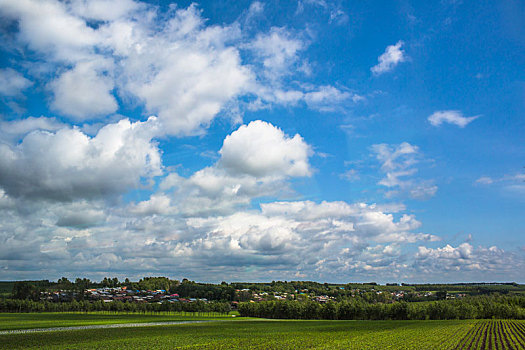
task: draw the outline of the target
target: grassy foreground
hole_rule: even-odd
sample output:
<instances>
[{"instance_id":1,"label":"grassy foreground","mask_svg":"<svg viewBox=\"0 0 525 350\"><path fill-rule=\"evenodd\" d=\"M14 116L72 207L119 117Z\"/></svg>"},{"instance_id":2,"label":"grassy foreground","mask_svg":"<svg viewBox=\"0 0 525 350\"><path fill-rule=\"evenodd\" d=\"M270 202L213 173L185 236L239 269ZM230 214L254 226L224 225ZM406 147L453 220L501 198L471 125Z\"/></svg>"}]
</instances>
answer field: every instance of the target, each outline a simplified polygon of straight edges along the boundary
<instances>
[{"instance_id":1,"label":"grassy foreground","mask_svg":"<svg viewBox=\"0 0 525 350\"><path fill-rule=\"evenodd\" d=\"M127 349L131 348L158 349L364 349L525 349L525 321L454 320L444 321L325 321L266 320L226 319L215 318L216 322L180 325L127 328L98 329L0 335L0 348L11 349ZM149 321L158 321L165 316L149 316ZM141 315L129 315L128 319L146 317ZM98 321L107 322L110 315L98 315L106 319ZM177 320L183 317L172 317L168 320ZM88 315L96 319L96 315Z\"/></svg>"}]
</instances>

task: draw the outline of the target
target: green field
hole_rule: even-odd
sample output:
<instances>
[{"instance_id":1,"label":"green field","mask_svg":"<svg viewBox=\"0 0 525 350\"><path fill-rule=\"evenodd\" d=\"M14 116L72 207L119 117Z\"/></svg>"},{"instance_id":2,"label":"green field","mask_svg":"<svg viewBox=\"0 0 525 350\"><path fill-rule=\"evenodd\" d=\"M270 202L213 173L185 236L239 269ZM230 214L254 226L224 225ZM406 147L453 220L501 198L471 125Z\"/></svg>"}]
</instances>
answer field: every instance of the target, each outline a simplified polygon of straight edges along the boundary
<instances>
[{"instance_id":1,"label":"green field","mask_svg":"<svg viewBox=\"0 0 525 350\"><path fill-rule=\"evenodd\" d=\"M178 325L129 328L92 329L0 335L0 349L127 349L131 348L160 349L362 349L525 349L525 321L475 320L417 321L311 321L246 319L230 318L214 318L208 323L198 323ZM157 316L149 315L55 314L17 314L9 315L1 314L0 325L2 329L18 329L21 324L25 324L27 329L47 325L55 326L70 325L85 325L111 323L162 321L191 320L197 319L189 317L161 315Z\"/></svg>"},{"instance_id":2,"label":"green field","mask_svg":"<svg viewBox=\"0 0 525 350\"><path fill-rule=\"evenodd\" d=\"M0 313L0 331L9 330L38 328L61 327L96 325L110 324L133 323L161 322L168 321L184 321L226 319L232 318L231 315L209 314L205 314L202 316L184 315L180 313L174 315L174 313L146 314L121 314L96 312L86 313L68 313Z\"/></svg>"}]
</instances>

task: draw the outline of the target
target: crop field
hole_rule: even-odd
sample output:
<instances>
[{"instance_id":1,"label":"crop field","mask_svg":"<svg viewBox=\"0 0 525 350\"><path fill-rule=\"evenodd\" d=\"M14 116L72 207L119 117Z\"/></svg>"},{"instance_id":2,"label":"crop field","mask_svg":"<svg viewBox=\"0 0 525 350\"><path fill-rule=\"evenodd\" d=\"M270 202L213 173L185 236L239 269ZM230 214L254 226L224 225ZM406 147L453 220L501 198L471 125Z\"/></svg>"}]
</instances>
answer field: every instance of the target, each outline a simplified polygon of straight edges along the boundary
<instances>
[{"instance_id":1,"label":"crop field","mask_svg":"<svg viewBox=\"0 0 525 350\"><path fill-rule=\"evenodd\" d=\"M130 328L85 329L0 335L0 349L123 349L136 348L161 349L413 349L525 349L525 321L491 320L402 321L351 321L305 320L272 320L233 318L209 318L210 322ZM89 319L79 320L78 315L72 314L69 323L88 325L94 322L115 322L121 315L97 315L89 315ZM179 320L184 317L146 316L148 322ZM43 323L36 320L27 328L40 327ZM5 326L6 318L0 320L3 329L15 329ZM136 319L141 315L130 315L126 320ZM197 318L184 318L189 321Z\"/></svg>"},{"instance_id":2,"label":"crop field","mask_svg":"<svg viewBox=\"0 0 525 350\"><path fill-rule=\"evenodd\" d=\"M480 321L466 333L456 346L455 349L525 349L525 324L523 321L497 320Z\"/></svg>"},{"instance_id":3,"label":"crop field","mask_svg":"<svg viewBox=\"0 0 525 350\"><path fill-rule=\"evenodd\" d=\"M92 312L88 313L68 312L60 313L0 313L0 331L20 329L62 327L113 324L132 323L187 321L231 318L231 315L224 315L212 313L196 316L180 313L159 313L153 314L127 313L114 313Z\"/></svg>"}]
</instances>

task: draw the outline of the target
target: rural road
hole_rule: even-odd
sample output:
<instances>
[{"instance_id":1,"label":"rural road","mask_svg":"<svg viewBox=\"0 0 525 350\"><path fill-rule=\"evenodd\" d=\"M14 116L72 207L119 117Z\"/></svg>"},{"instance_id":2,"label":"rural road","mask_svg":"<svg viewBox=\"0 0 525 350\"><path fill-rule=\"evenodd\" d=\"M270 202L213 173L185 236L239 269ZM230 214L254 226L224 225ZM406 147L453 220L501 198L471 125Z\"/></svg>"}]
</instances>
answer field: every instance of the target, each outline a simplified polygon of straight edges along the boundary
<instances>
[{"instance_id":1,"label":"rural road","mask_svg":"<svg viewBox=\"0 0 525 350\"><path fill-rule=\"evenodd\" d=\"M24 329L8 330L0 331L0 335L29 333L42 332L66 331L73 330L99 329L104 328L118 328L139 327L154 326L187 324L196 323L217 322L223 320L201 320L199 321L172 321L160 322L138 323L128 323L112 324L94 325L78 326L58 327L44 328Z\"/></svg>"}]
</instances>

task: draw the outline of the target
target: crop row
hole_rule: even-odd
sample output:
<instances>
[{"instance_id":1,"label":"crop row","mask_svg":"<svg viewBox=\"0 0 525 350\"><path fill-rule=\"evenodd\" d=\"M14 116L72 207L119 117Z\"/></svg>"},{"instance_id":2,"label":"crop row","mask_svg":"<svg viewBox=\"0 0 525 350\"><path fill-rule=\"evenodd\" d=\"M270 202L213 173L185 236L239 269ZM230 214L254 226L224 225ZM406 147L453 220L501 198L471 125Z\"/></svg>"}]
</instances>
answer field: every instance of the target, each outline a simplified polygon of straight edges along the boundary
<instances>
[{"instance_id":1,"label":"crop row","mask_svg":"<svg viewBox=\"0 0 525 350\"><path fill-rule=\"evenodd\" d=\"M525 349L525 323L519 321L509 320L483 320L472 324L469 330L462 335L456 334L450 342L453 349L464 350L482 350L486 349L497 350L516 350Z\"/></svg>"}]
</instances>

